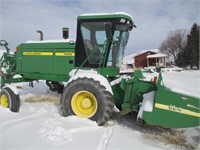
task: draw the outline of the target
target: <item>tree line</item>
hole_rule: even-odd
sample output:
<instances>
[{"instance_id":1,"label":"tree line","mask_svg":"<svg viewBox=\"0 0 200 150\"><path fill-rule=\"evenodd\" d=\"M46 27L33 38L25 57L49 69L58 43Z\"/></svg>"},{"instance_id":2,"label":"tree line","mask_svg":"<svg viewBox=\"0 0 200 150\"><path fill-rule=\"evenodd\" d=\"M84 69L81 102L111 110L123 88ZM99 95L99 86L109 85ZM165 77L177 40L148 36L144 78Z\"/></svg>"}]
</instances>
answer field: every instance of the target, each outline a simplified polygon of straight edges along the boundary
<instances>
[{"instance_id":1,"label":"tree line","mask_svg":"<svg viewBox=\"0 0 200 150\"><path fill-rule=\"evenodd\" d=\"M169 58L175 62L173 63L177 66L182 67L184 68L189 66L192 69L199 69L199 45L200 41L199 38L200 26L195 23L194 23L190 30L189 34L187 31L188 30L180 30L170 31L167 37L161 44L160 48L159 48L161 52L168 54Z\"/></svg>"}]
</instances>

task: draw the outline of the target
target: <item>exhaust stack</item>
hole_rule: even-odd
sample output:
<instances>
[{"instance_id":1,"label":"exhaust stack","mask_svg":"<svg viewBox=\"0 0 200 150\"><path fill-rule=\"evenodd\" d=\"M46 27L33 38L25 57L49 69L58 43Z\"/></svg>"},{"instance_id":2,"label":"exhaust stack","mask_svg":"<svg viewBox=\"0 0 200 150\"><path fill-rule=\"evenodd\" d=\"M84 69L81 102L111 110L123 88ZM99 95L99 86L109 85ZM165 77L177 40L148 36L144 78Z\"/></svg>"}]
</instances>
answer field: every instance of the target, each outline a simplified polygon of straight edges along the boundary
<instances>
[{"instance_id":1,"label":"exhaust stack","mask_svg":"<svg viewBox=\"0 0 200 150\"><path fill-rule=\"evenodd\" d=\"M40 40L43 41L43 32L40 30L35 31L40 34Z\"/></svg>"}]
</instances>

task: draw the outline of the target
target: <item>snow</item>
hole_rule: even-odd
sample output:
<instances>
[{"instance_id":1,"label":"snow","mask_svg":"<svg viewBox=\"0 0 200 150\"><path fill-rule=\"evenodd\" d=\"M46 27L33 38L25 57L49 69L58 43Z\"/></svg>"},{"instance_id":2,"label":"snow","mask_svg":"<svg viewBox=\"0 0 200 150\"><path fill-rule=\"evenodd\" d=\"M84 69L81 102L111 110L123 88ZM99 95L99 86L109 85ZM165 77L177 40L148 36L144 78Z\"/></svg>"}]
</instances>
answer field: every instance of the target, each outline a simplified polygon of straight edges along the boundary
<instances>
[{"instance_id":1,"label":"snow","mask_svg":"<svg viewBox=\"0 0 200 150\"><path fill-rule=\"evenodd\" d=\"M118 78L113 81L109 83L111 84L109 85L113 86L120 83L121 82L121 78Z\"/></svg>"},{"instance_id":2,"label":"snow","mask_svg":"<svg viewBox=\"0 0 200 150\"><path fill-rule=\"evenodd\" d=\"M0 58L6 50L2 49L0 49Z\"/></svg>"},{"instance_id":3,"label":"snow","mask_svg":"<svg viewBox=\"0 0 200 150\"><path fill-rule=\"evenodd\" d=\"M49 40L35 41L27 41L24 43L70 43L68 42L72 43L75 43L75 40L73 39L61 39L59 40Z\"/></svg>"},{"instance_id":4,"label":"snow","mask_svg":"<svg viewBox=\"0 0 200 150\"><path fill-rule=\"evenodd\" d=\"M9 85L7 85L2 88L7 88L5 87L10 88L16 95L20 94L18 92L18 90L15 86Z\"/></svg>"},{"instance_id":5,"label":"snow","mask_svg":"<svg viewBox=\"0 0 200 150\"><path fill-rule=\"evenodd\" d=\"M158 49L148 49L150 50L145 50L137 51L129 55L124 57L123 60L123 64L134 64L134 57L142 54L149 51L155 53L160 53L160 50Z\"/></svg>"},{"instance_id":6,"label":"snow","mask_svg":"<svg viewBox=\"0 0 200 150\"><path fill-rule=\"evenodd\" d=\"M167 57L167 55L163 54L151 54L153 55L148 55L147 58L156 58L163 57Z\"/></svg>"},{"instance_id":7,"label":"snow","mask_svg":"<svg viewBox=\"0 0 200 150\"><path fill-rule=\"evenodd\" d=\"M92 69L93 70L83 70L79 69L77 72L77 69L73 69L69 74L71 77L68 82L69 83L73 80L75 80L79 78L91 78L96 81L99 81L101 85L103 85L106 89L106 91L110 92L113 96L113 93L110 85L107 79L103 76L99 74L98 73L98 72Z\"/></svg>"},{"instance_id":8,"label":"snow","mask_svg":"<svg viewBox=\"0 0 200 150\"><path fill-rule=\"evenodd\" d=\"M163 70L162 74L163 80L161 83L161 84L175 92L182 93L193 96L198 97L200 97L200 70L184 70L184 71L180 68L168 68L167 72ZM151 81L153 77L158 77L159 73L155 72L151 73L143 73L143 74L145 78L140 80L147 81Z\"/></svg>"},{"instance_id":9,"label":"snow","mask_svg":"<svg viewBox=\"0 0 200 150\"><path fill-rule=\"evenodd\" d=\"M129 60L134 58L134 57L149 51L154 53L158 53L161 51L158 49L151 49L147 50L143 50L137 51L136 52L124 57L125 60Z\"/></svg>"},{"instance_id":10,"label":"snow","mask_svg":"<svg viewBox=\"0 0 200 150\"><path fill-rule=\"evenodd\" d=\"M183 71L184 69L179 67L173 66L175 67L165 68L161 68L161 71L165 72L168 71Z\"/></svg>"},{"instance_id":11,"label":"snow","mask_svg":"<svg viewBox=\"0 0 200 150\"><path fill-rule=\"evenodd\" d=\"M138 113L137 119L138 118L142 118L143 114L144 111L148 112L152 112L153 110L154 99L155 95L155 91L151 91L151 92L144 94L143 97L144 98L141 104L140 109Z\"/></svg>"},{"instance_id":12,"label":"snow","mask_svg":"<svg viewBox=\"0 0 200 150\"><path fill-rule=\"evenodd\" d=\"M89 13L79 15L81 16L95 16L100 15L98 16L107 15L120 15L118 14L122 15L120 14L128 16L133 20L132 14L131 16L129 13L123 12L116 12L114 13Z\"/></svg>"},{"instance_id":13,"label":"snow","mask_svg":"<svg viewBox=\"0 0 200 150\"><path fill-rule=\"evenodd\" d=\"M188 71L186 70L184 71L179 72L175 71L163 72L162 77L163 75L163 84L167 87L171 89L171 90L176 92L183 93L193 96L200 97L200 70L192 70Z\"/></svg>"},{"instance_id":14,"label":"snow","mask_svg":"<svg viewBox=\"0 0 200 150\"><path fill-rule=\"evenodd\" d=\"M122 150L120 149L130 150L134 149L139 150L166 150L187 149L183 147L177 147L169 143L164 142L161 140L163 136L160 132L155 132L158 130L150 129L154 131L150 132L148 128L137 125L135 121L137 119L133 115L112 119L104 126L98 126L96 122L83 118L79 118L75 116L62 117L60 110L60 105L50 102L31 102L27 101L32 97L50 97L58 103L61 95L50 91L43 80L38 82L34 82L34 88L28 86L28 83L23 83L13 84L18 88L21 101L20 113L14 113L5 108L0 107L0 150L7 150L58 150L73 149L77 150L81 149L90 150ZM182 92L197 96L199 97L200 89L199 85L200 79L200 71L199 71L163 72L164 84L168 87L179 92ZM193 145L196 149L200 149L199 140L199 135L200 129L196 127L197 128L181 129L175 131L184 131L187 141Z\"/></svg>"},{"instance_id":15,"label":"snow","mask_svg":"<svg viewBox=\"0 0 200 150\"><path fill-rule=\"evenodd\" d=\"M153 107L155 95L155 91L152 91L146 94L144 94L143 98L144 96L144 98L142 106L144 107L144 111L151 112L153 111Z\"/></svg>"}]
</instances>

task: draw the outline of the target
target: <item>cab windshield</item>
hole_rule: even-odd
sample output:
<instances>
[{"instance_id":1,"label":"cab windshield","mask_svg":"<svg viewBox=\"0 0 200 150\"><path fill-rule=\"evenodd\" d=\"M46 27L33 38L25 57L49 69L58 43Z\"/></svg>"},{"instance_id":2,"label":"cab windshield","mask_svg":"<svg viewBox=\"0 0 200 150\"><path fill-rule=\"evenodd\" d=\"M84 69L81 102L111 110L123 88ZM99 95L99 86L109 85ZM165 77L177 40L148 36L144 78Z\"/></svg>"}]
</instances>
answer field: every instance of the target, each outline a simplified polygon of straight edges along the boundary
<instances>
[{"instance_id":1,"label":"cab windshield","mask_svg":"<svg viewBox=\"0 0 200 150\"><path fill-rule=\"evenodd\" d=\"M112 42L111 47L111 51L110 49L107 65L107 67L119 67L121 66L122 60L124 54L124 50L127 44L128 39L129 35L128 28L125 28L127 27L123 25L120 25L116 26L116 29L114 33Z\"/></svg>"},{"instance_id":2,"label":"cab windshield","mask_svg":"<svg viewBox=\"0 0 200 150\"><path fill-rule=\"evenodd\" d=\"M109 23L111 22L83 22L81 26L81 30L83 38L83 41L87 57L88 57L88 63L91 64L98 64L101 58L103 51L104 42L106 41L106 35L105 28L105 24Z\"/></svg>"},{"instance_id":3,"label":"cab windshield","mask_svg":"<svg viewBox=\"0 0 200 150\"><path fill-rule=\"evenodd\" d=\"M106 66L109 67L120 67L121 65L122 60L125 46L126 46L128 38L129 33L128 32L128 26L124 25L115 25L115 29L112 34L112 39L108 41L106 34L106 25L112 25L112 23L106 21L102 22L85 22L81 24L81 34L82 32L83 41L89 65L90 64L100 64L102 57L103 57L108 54ZM110 48L107 52L106 48ZM106 60L104 57L104 61Z\"/></svg>"}]
</instances>

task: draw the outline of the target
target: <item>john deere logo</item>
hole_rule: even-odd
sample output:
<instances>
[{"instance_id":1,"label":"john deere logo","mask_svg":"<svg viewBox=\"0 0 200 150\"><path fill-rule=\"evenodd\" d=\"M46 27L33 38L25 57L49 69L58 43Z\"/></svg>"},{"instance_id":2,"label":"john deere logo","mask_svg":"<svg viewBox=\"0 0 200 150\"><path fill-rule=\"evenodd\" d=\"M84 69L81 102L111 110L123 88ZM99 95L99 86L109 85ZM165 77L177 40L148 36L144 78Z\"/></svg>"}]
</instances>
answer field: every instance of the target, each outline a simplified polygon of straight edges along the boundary
<instances>
[{"instance_id":1,"label":"john deere logo","mask_svg":"<svg viewBox=\"0 0 200 150\"><path fill-rule=\"evenodd\" d=\"M182 108L181 107L177 107L173 105L169 105L169 109L173 111L180 112L182 111Z\"/></svg>"},{"instance_id":2,"label":"john deere logo","mask_svg":"<svg viewBox=\"0 0 200 150\"><path fill-rule=\"evenodd\" d=\"M55 55L58 56L75 56L75 53L73 52L56 52Z\"/></svg>"}]
</instances>

